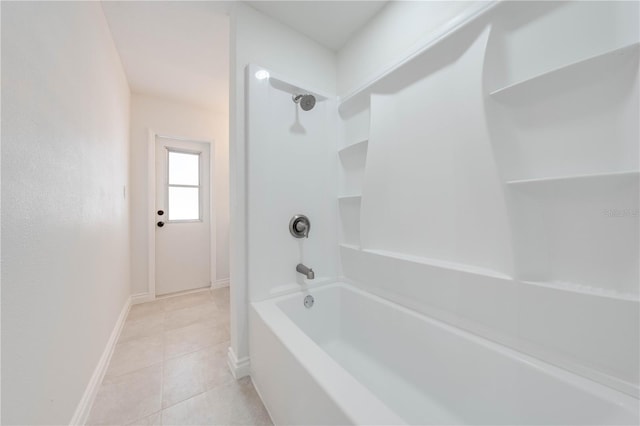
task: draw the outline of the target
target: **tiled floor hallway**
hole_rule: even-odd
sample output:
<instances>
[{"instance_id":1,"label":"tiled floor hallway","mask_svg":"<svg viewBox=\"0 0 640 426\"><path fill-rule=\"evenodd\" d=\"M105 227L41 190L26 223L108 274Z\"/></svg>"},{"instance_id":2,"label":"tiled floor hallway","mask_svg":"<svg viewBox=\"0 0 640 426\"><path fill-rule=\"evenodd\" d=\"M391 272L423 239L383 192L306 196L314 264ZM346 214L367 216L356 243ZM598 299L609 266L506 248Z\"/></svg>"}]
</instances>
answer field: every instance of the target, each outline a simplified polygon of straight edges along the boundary
<instances>
[{"instance_id":1,"label":"tiled floor hallway","mask_svg":"<svg viewBox=\"0 0 640 426\"><path fill-rule=\"evenodd\" d=\"M170 297L138 305L131 308L105 377L95 401L87 424L130 425L271 425L269 417L249 378L234 380L226 364L227 349L229 345L229 288L223 288Z\"/></svg>"}]
</instances>

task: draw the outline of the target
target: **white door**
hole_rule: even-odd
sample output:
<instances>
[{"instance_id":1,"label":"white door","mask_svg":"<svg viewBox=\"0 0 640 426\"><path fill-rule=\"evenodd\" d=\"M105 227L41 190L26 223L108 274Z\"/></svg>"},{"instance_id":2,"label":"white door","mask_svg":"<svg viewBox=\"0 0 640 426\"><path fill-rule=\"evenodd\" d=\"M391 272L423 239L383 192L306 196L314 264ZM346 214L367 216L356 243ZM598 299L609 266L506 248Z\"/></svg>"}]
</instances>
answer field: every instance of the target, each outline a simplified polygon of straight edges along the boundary
<instances>
[{"instance_id":1,"label":"white door","mask_svg":"<svg viewBox=\"0 0 640 426\"><path fill-rule=\"evenodd\" d=\"M155 215L156 251L156 294L160 295L211 286L210 203L210 145L206 143L163 138L158 136L156 140L156 208Z\"/></svg>"}]
</instances>

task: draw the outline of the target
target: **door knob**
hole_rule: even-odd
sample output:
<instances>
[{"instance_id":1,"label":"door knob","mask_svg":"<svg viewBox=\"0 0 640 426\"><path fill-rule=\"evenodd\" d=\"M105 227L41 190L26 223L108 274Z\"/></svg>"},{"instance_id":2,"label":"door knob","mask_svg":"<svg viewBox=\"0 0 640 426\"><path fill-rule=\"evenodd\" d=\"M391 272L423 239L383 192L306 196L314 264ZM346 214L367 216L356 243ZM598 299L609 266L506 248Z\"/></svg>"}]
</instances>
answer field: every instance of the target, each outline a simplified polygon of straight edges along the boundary
<instances>
[{"instance_id":1,"label":"door knob","mask_svg":"<svg viewBox=\"0 0 640 426\"><path fill-rule=\"evenodd\" d=\"M164 211L162 210L158 210L157 213L160 217L161 216L164 214Z\"/></svg>"},{"instance_id":2,"label":"door knob","mask_svg":"<svg viewBox=\"0 0 640 426\"><path fill-rule=\"evenodd\" d=\"M162 227L166 224L162 221L158 221L157 224L158 227Z\"/></svg>"}]
</instances>

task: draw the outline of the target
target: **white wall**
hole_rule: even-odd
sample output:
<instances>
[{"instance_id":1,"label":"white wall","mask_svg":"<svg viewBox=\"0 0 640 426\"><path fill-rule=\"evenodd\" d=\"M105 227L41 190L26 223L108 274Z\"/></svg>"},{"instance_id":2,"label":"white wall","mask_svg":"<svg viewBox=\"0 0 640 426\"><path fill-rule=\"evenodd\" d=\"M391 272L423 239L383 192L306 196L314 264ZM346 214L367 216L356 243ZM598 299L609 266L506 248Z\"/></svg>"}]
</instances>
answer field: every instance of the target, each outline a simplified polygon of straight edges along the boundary
<instances>
[{"instance_id":1,"label":"white wall","mask_svg":"<svg viewBox=\"0 0 640 426\"><path fill-rule=\"evenodd\" d=\"M337 93L342 96L348 94L380 76L431 40L442 28L456 21L461 15L477 9L485 2L461 1L394 1L388 3L376 16L356 33L340 50L337 55Z\"/></svg>"},{"instance_id":2,"label":"white wall","mask_svg":"<svg viewBox=\"0 0 640 426\"><path fill-rule=\"evenodd\" d=\"M288 76L295 72L294 79L309 82L317 90L329 93L335 93L336 84L335 61L335 54L317 43L244 4L235 3L231 15L231 50L232 54L231 86L230 136L231 226L231 344L236 357L240 359L248 356L247 299L246 243L245 176L245 107L244 72L247 64L254 63Z\"/></svg>"},{"instance_id":3,"label":"white wall","mask_svg":"<svg viewBox=\"0 0 640 426\"><path fill-rule=\"evenodd\" d=\"M148 160L148 132L150 128L158 134L198 140L215 140L215 169L213 173L214 183L213 190L214 194L216 237L216 270L214 280L218 281L228 279L229 275L229 201L228 158L228 118L226 114L183 102L134 93L131 97L131 245L132 262L131 277L133 294L146 293L148 281L148 247L147 243L148 221L154 219L147 210L148 184L147 180Z\"/></svg>"},{"instance_id":4,"label":"white wall","mask_svg":"<svg viewBox=\"0 0 640 426\"><path fill-rule=\"evenodd\" d=\"M17 2L2 4L2 206L2 285L2 424L64 424L70 421L130 293L129 272L129 203L123 196L123 187L128 184L129 114L129 88L99 3L44 2L40 3Z\"/></svg>"}]
</instances>

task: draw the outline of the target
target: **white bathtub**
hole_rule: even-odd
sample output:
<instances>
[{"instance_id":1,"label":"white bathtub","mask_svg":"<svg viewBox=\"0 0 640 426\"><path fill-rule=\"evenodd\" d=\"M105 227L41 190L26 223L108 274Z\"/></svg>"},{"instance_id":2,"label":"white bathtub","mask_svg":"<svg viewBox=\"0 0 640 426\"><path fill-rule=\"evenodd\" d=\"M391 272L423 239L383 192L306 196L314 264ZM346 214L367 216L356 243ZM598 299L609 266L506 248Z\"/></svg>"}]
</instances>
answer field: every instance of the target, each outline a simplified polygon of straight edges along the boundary
<instances>
[{"instance_id":1,"label":"white bathtub","mask_svg":"<svg viewBox=\"0 0 640 426\"><path fill-rule=\"evenodd\" d=\"M638 400L545 363L419 314L343 283L334 283L310 291L316 301L311 309L304 308L302 292L252 304L250 334L252 378L276 424L613 424L638 424Z\"/></svg>"}]
</instances>

